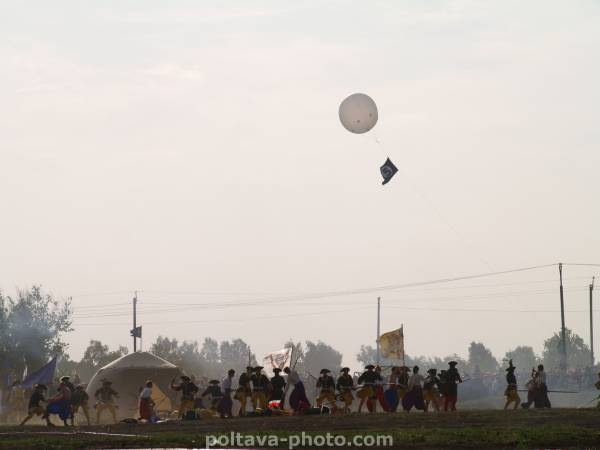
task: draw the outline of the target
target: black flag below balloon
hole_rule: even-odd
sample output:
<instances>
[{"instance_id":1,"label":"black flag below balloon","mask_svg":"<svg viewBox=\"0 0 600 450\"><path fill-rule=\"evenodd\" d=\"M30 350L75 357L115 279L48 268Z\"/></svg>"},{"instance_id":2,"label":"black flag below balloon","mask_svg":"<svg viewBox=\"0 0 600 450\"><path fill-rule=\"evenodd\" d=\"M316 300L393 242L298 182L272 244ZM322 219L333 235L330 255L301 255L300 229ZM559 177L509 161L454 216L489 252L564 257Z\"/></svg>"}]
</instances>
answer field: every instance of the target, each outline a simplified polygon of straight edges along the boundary
<instances>
[{"instance_id":1,"label":"black flag below balloon","mask_svg":"<svg viewBox=\"0 0 600 450\"><path fill-rule=\"evenodd\" d=\"M388 183L396 173L398 170L397 168L389 158L387 158L385 162L380 168L381 176L382 174L384 181L383 179L382 185L384 185Z\"/></svg>"}]
</instances>

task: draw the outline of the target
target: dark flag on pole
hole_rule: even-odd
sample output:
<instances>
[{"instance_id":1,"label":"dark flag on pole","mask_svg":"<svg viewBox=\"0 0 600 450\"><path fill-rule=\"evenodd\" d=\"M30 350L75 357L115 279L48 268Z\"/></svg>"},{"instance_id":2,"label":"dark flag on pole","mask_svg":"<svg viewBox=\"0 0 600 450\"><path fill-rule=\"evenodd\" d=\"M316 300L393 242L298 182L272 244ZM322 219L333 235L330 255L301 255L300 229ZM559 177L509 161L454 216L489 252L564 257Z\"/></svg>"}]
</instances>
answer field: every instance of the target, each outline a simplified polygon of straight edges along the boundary
<instances>
[{"instance_id":1,"label":"dark flag on pole","mask_svg":"<svg viewBox=\"0 0 600 450\"><path fill-rule=\"evenodd\" d=\"M56 369L57 363L57 357L55 356L52 360L42 367L36 371L30 374L21 382L20 386L24 389L31 389L36 384L44 384L48 385L52 383Z\"/></svg>"},{"instance_id":2,"label":"dark flag on pole","mask_svg":"<svg viewBox=\"0 0 600 450\"><path fill-rule=\"evenodd\" d=\"M133 337L140 338L141 340L142 336L142 326L137 326L137 327L131 330L130 331L130 335Z\"/></svg>"},{"instance_id":3,"label":"dark flag on pole","mask_svg":"<svg viewBox=\"0 0 600 450\"><path fill-rule=\"evenodd\" d=\"M382 174L384 181L383 179L382 185L384 185L388 183L392 178L398 170L397 168L389 158L387 158L385 162L380 168L381 176Z\"/></svg>"}]
</instances>

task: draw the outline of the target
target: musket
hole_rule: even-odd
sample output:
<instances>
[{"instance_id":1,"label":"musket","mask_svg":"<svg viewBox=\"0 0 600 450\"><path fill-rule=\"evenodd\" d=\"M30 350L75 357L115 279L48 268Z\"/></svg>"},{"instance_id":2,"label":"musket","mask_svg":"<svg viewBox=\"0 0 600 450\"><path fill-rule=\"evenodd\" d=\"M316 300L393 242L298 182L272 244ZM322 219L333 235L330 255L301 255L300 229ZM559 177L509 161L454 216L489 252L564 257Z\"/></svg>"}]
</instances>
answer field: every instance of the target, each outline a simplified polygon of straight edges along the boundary
<instances>
[{"instance_id":1,"label":"musket","mask_svg":"<svg viewBox=\"0 0 600 450\"><path fill-rule=\"evenodd\" d=\"M578 391L570 391L552 390L547 390L548 393L569 393L576 394L580 392ZM528 392L531 390L527 389L517 389L518 392Z\"/></svg>"},{"instance_id":2,"label":"musket","mask_svg":"<svg viewBox=\"0 0 600 450\"><path fill-rule=\"evenodd\" d=\"M368 386L395 386L405 388L408 386L403 384L397 383L369 383L365 384L357 384L352 388L356 389Z\"/></svg>"}]
</instances>

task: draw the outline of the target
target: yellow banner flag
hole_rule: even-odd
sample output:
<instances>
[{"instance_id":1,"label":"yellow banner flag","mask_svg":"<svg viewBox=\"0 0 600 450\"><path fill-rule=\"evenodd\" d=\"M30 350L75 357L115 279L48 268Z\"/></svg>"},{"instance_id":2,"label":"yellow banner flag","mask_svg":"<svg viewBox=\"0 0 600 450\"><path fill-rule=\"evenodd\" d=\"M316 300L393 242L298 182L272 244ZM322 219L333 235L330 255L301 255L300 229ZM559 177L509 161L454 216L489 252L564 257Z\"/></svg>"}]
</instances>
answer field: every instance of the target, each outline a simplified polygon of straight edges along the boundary
<instances>
[{"instance_id":1,"label":"yellow banner flag","mask_svg":"<svg viewBox=\"0 0 600 450\"><path fill-rule=\"evenodd\" d=\"M379 339L381 355L386 358L391 359L395 359L404 360L405 355L404 352L404 342L403 327L398 329L381 335Z\"/></svg>"}]
</instances>

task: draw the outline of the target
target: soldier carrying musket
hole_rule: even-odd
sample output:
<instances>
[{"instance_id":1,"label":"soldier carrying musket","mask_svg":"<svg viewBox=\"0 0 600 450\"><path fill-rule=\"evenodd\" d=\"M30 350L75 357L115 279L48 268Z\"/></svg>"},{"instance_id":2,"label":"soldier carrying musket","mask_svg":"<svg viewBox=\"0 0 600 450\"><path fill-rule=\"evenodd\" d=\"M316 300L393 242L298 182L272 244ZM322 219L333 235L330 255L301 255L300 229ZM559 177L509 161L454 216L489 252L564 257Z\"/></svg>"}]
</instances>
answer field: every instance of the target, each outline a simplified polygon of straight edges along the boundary
<instances>
[{"instance_id":1,"label":"soldier carrying musket","mask_svg":"<svg viewBox=\"0 0 600 450\"><path fill-rule=\"evenodd\" d=\"M514 403L514 408L512 409L517 409L520 403L520 399L517 388L517 382L515 374L515 370L516 368L513 364L512 358L509 361L509 366L506 370L507 374L506 376L507 386L504 394L506 398L506 402L504 408L506 411L511 403Z\"/></svg>"},{"instance_id":2,"label":"soldier carrying musket","mask_svg":"<svg viewBox=\"0 0 600 450\"><path fill-rule=\"evenodd\" d=\"M329 374L330 370L325 368L320 371L320 376L318 380L317 379L316 387L321 390L316 400L317 407L321 407L324 403L328 406L334 405L336 400L335 393L335 382L333 378Z\"/></svg>"},{"instance_id":3,"label":"soldier carrying musket","mask_svg":"<svg viewBox=\"0 0 600 450\"><path fill-rule=\"evenodd\" d=\"M354 382L353 378L349 374L350 369L347 367L341 368L341 375L337 378L336 389L338 390L339 394L338 398L344 403L344 412L350 412L350 408L354 398L353 397L352 391L354 388Z\"/></svg>"}]
</instances>

